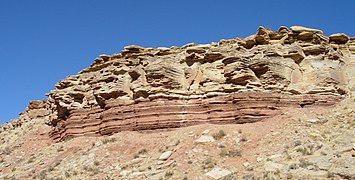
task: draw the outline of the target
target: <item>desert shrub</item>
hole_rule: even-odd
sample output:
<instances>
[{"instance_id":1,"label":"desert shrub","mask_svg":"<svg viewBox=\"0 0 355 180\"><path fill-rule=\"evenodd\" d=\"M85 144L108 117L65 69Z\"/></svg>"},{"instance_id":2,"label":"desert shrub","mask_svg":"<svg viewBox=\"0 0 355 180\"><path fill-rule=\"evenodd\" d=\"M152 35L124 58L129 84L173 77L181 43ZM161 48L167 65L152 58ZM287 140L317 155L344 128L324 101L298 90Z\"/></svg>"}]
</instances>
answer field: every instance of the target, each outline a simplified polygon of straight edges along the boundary
<instances>
[{"instance_id":1,"label":"desert shrub","mask_svg":"<svg viewBox=\"0 0 355 180\"><path fill-rule=\"evenodd\" d=\"M165 173L165 177L168 178L172 176L173 176L174 172L171 170L167 170Z\"/></svg>"},{"instance_id":2,"label":"desert shrub","mask_svg":"<svg viewBox=\"0 0 355 180\"><path fill-rule=\"evenodd\" d=\"M217 133L215 133L212 135L214 139L218 140L224 138L222 137L226 136L226 134L223 130L219 130L219 132Z\"/></svg>"},{"instance_id":3,"label":"desert shrub","mask_svg":"<svg viewBox=\"0 0 355 180\"><path fill-rule=\"evenodd\" d=\"M69 172L67 171L65 171L65 177L68 178L71 176Z\"/></svg>"},{"instance_id":4,"label":"desert shrub","mask_svg":"<svg viewBox=\"0 0 355 180\"><path fill-rule=\"evenodd\" d=\"M175 146L179 145L181 141L179 140L178 139L175 143Z\"/></svg>"},{"instance_id":5,"label":"desert shrub","mask_svg":"<svg viewBox=\"0 0 355 180\"><path fill-rule=\"evenodd\" d=\"M233 149L235 150L230 150L229 152L229 156L232 157L237 157L235 156L241 157L241 150L239 149Z\"/></svg>"},{"instance_id":6,"label":"desert shrub","mask_svg":"<svg viewBox=\"0 0 355 180\"><path fill-rule=\"evenodd\" d=\"M101 143L106 144L110 142L114 142L118 140L117 139L113 137L111 138L106 138L101 141L103 142Z\"/></svg>"},{"instance_id":7,"label":"desert shrub","mask_svg":"<svg viewBox=\"0 0 355 180\"><path fill-rule=\"evenodd\" d=\"M246 142L247 141L247 137L244 135L242 135L240 140L243 142Z\"/></svg>"},{"instance_id":8,"label":"desert shrub","mask_svg":"<svg viewBox=\"0 0 355 180\"><path fill-rule=\"evenodd\" d=\"M3 150L3 154L10 155L12 153L12 149L9 147L5 147Z\"/></svg>"},{"instance_id":9,"label":"desert shrub","mask_svg":"<svg viewBox=\"0 0 355 180\"><path fill-rule=\"evenodd\" d=\"M94 161L94 165L97 166L101 165L100 164L99 161Z\"/></svg>"},{"instance_id":10,"label":"desert shrub","mask_svg":"<svg viewBox=\"0 0 355 180\"><path fill-rule=\"evenodd\" d=\"M133 157L134 159L139 158L139 154L134 154Z\"/></svg>"},{"instance_id":11,"label":"desert shrub","mask_svg":"<svg viewBox=\"0 0 355 180\"><path fill-rule=\"evenodd\" d=\"M63 146L59 146L57 150L57 152L59 152L64 151L64 150Z\"/></svg>"},{"instance_id":12,"label":"desert shrub","mask_svg":"<svg viewBox=\"0 0 355 180\"><path fill-rule=\"evenodd\" d=\"M53 166L49 166L48 169L49 173L50 172L54 170L54 167Z\"/></svg>"},{"instance_id":13,"label":"desert shrub","mask_svg":"<svg viewBox=\"0 0 355 180\"><path fill-rule=\"evenodd\" d=\"M202 164L203 169L207 169L212 168L216 165L216 161L210 158L207 158L207 159L203 161L203 166Z\"/></svg>"},{"instance_id":14,"label":"desert shrub","mask_svg":"<svg viewBox=\"0 0 355 180\"><path fill-rule=\"evenodd\" d=\"M219 154L221 157L228 157L226 156L231 157L238 157L236 156L240 157L243 155L241 155L241 151L240 149L236 149L230 150L222 149Z\"/></svg>"},{"instance_id":15,"label":"desert shrub","mask_svg":"<svg viewBox=\"0 0 355 180\"><path fill-rule=\"evenodd\" d=\"M46 170L42 170L39 174L39 176L38 174L39 179L44 180L42 179L46 179L47 173L47 171Z\"/></svg>"},{"instance_id":16,"label":"desert shrub","mask_svg":"<svg viewBox=\"0 0 355 180\"><path fill-rule=\"evenodd\" d=\"M147 151L144 147L142 150L141 148L138 152L138 154L146 154L147 152Z\"/></svg>"},{"instance_id":17,"label":"desert shrub","mask_svg":"<svg viewBox=\"0 0 355 180\"><path fill-rule=\"evenodd\" d=\"M287 174L287 179L293 179L293 175L290 173Z\"/></svg>"},{"instance_id":18,"label":"desert shrub","mask_svg":"<svg viewBox=\"0 0 355 180\"><path fill-rule=\"evenodd\" d=\"M106 144L110 142L110 139L106 138L107 139L103 139L102 142L104 144Z\"/></svg>"}]
</instances>

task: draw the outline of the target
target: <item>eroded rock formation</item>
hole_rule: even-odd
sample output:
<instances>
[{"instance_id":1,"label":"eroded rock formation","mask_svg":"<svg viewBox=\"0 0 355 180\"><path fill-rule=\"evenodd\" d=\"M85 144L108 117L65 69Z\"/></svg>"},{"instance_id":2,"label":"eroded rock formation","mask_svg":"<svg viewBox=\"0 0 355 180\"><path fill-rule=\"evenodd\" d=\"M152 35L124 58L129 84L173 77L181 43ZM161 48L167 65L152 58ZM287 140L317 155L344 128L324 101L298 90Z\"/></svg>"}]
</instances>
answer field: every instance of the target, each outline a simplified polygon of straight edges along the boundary
<instances>
[{"instance_id":1,"label":"eroded rock formation","mask_svg":"<svg viewBox=\"0 0 355 180\"><path fill-rule=\"evenodd\" d=\"M51 117L54 113L51 107L51 104L46 100L34 100L29 103L25 110L25 111L20 113L18 118L11 121L7 123L0 125L0 133L4 131L13 129L17 127L20 127L24 122L29 121L32 119L39 118L43 119L46 123L50 122Z\"/></svg>"},{"instance_id":2,"label":"eroded rock formation","mask_svg":"<svg viewBox=\"0 0 355 180\"><path fill-rule=\"evenodd\" d=\"M202 123L241 123L252 122L276 115L289 108L300 108L310 106L324 106L333 105L343 97L354 92L355 84L349 80L354 76L355 39L343 34L334 34L329 37L325 36L321 30L294 26L289 29L281 26L276 32L260 27L256 34L243 39L237 38L209 44L188 44L182 47L160 48L145 48L133 45L125 47L119 54L110 55L100 55L91 66L83 70L76 75L70 76L56 84L56 88L47 94L48 109L52 112L48 117L47 123L55 127L50 135L57 140L74 136L108 134L124 130L143 130L180 127Z\"/></svg>"},{"instance_id":3,"label":"eroded rock formation","mask_svg":"<svg viewBox=\"0 0 355 180\"><path fill-rule=\"evenodd\" d=\"M315 106L328 106L339 102L340 96L324 95L284 95L272 93L260 92L241 92L239 93L209 94L206 96L152 96L146 99L140 99L135 101L122 103L123 102L108 101L104 109L99 107L87 109L74 110L70 111L69 116L66 120L58 122L56 128L51 135L54 139L59 139L59 140L82 135L105 135L128 130L148 130L183 127L206 123L218 124L243 123L249 123L257 121L280 114L290 108L305 108Z\"/></svg>"}]
</instances>

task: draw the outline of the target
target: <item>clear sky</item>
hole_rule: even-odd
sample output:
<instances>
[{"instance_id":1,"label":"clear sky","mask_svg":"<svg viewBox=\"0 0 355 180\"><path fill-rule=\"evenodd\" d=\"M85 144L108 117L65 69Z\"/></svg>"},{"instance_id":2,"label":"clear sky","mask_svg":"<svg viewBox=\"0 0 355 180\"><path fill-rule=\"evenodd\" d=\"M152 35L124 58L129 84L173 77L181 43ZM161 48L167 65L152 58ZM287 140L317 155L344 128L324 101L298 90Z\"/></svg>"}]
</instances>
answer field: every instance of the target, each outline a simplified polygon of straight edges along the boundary
<instances>
[{"instance_id":1,"label":"clear sky","mask_svg":"<svg viewBox=\"0 0 355 180\"><path fill-rule=\"evenodd\" d=\"M19 112L23 111L30 100L46 98L45 94L54 88L55 83L69 75L75 74L84 68L89 66L99 54L112 54L121 51L124 46L134 44L146 47L160 47L181 46L190 42L201 43L207 43L235 37L245 37L256 32L257 28L261 25L276 30L282 25L288 26L299 25L321 29L327 35L339 32L343 32L351 36L355 36L355 0L334 1L326 0L298 0L294 1L282 0L250 0L246 1L228 0L181 0L177 1L169 0L125 0L0 0L0 57L1 61L0 82L0 124L17 117Z\"/></svg>"}]
</instances>

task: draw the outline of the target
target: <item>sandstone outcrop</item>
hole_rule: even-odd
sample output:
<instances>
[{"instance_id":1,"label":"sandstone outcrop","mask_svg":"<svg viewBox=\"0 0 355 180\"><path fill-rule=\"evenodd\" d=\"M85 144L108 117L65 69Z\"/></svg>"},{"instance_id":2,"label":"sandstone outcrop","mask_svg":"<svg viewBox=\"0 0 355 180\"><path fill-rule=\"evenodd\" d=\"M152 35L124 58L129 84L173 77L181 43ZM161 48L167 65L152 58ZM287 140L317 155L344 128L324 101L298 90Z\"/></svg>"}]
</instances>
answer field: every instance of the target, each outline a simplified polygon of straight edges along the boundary
<instances>
[{"instance_id":1,"label":"sandstone outcrop","mask_svg":"<svg viewBox=\"0 0 355 180\"><path fill-rule=\"evenodd\" d=\"M51 106L48 102L47 100L34 100L29 103L24 112L19 113L19 117L7 123L0 125L0 133L7 130L11 130L17 127L20 127L24 122L29 121L32 119L39 118L43 119L45 124L46 123L50 123L50 117L53 113L53 112L50 107Z\"/></svg>"},{"instance_id":2,"label":"sandstone outcrop","mask_svg":"<svg viewBox=\"0 0 355 180\"><path fill-rule=\"evenodd\" d=\"M188 44L182 47L160 48L145 48L134 45L125 47L120 53L111 55L101 55L94 60L93 64L76 75L70 76L56 84L56 88L47 94L48 98L44 110L42 106L30 105L35 111L26 111L26 117L46 116L48 124L54 126L51 136L58 140L81 135L103 135L125 130L144 130L181 127L202 123L241 123L254 122L280 113L290 108L305 108L309 106L328 106L337 103L342 97L354 93L355 84L349 80L355 76L355 39L342 34L335 34L328 37L320 30L296 26L290 28L282 27L275 32L260 26L257 33L243 39L238 38L220 41L209 44Z\"/></svg>"}]
</instances>

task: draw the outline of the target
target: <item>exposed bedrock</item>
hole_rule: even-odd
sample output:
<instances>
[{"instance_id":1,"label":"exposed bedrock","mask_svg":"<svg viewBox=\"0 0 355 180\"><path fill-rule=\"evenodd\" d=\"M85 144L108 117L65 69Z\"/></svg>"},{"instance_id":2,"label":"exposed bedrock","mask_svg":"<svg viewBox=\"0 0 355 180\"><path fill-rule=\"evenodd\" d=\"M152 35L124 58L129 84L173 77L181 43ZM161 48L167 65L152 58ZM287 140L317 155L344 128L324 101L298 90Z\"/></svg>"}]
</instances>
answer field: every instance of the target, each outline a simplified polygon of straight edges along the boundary
<instances>
[{"instance_id":1,"label":"exposed bedrock","mask_svg":"<svg viewBox=\"0 0 355 180\"><path fill-rule=\"evenodd\" d=\"M106 135L122 131L130 131L175 128L207 123L218 124L247 123L254 122L277 115L291 108L303 108L325 106L329 106L338 102L341 98L340 96L324 95L283 95L274 93L258 92L243 92L239 93L233 93L199 97L178 97L157 96L153 98L123 103L121 102L110 102L102 109L98 107L90 109L72 110L68 118L64 121L60 121L50 135L56 140L61 140L73 137L85 135Z\"/></svg>"},{"instance_id":2,"label":"exposed bedrock","mask_svg":"<svg viewBox=\"0 0 355 180\"><path fill-rule=\"evenodd\" d=\"M335 104L342 97L352 95L355 88L354 82L350 79L355 76L354 55L355 40L343 34L335 34L327 37L320 30L295 26L289 28L281 27L276 32L260 27L256 34L243 39L237 38L209 44L188 44L182 47L160 48L145 48L133 45L125 47L121 53L112 55L100 55L91 66L83 70L76 75L70 76L56 84L56 88L48 94L48 101L51 105L53 113L48 123L55 127L50 136L58 140L81 135L102 135L127 130L143 130L173 128L204 123L244 123L258 121L278 114L290 108L304 108L308 106L323 106Z\"/></svg>"},{"instance_id":3,"label":"exposed bedrock","mask_svg":"<svg viewBox=\"0 0 355 180\"><path fill-rule=\"evenodd\" d=\"M257 33L243 39L237 38L206 44L187 44L181 47L160 48L146 48L134 45L125 47L120 53L111 55L101 55L87 68L58 82L53 90L48 93L43 107L31 105L21 116L30 119L42 116L46 123L53 126L52 137L59 140L67 137L94 134L108 134L124 130L141 130L179 127L202 123L240 123L257 121L267 117L273 116L288 108L307 106L304 102L311 102L312 106L336 104L340 97L353 96L355 91L355 38L341 33L334 34L328 37L320 30L298 26L289 27L280 27L276 32L259 26ZM0 126L0 131L9 127Z\"/></svg>"}]
</instances>

